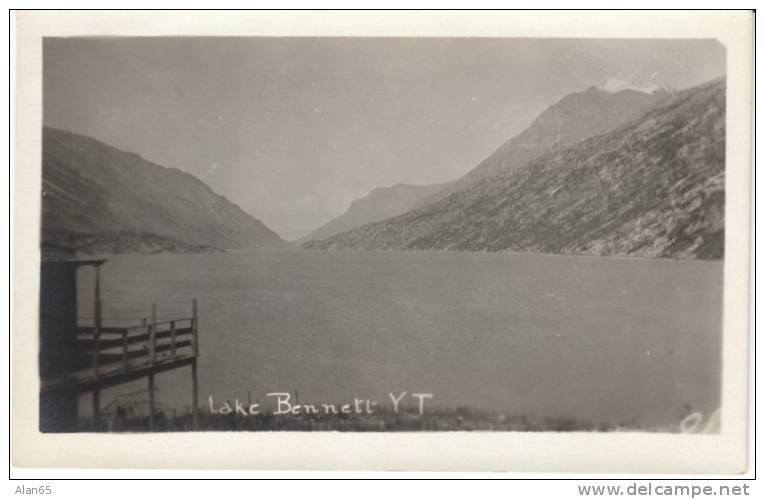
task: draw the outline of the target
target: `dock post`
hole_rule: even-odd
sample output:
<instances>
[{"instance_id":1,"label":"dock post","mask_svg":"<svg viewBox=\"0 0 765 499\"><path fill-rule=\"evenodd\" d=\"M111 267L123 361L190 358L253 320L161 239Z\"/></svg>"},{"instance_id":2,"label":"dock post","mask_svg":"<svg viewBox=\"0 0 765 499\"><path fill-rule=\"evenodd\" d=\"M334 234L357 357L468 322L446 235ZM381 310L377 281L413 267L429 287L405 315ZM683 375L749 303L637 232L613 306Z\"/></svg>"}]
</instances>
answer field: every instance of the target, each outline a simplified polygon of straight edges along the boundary
<instances>
[{"instance_id":1,"label":"dock post","mask_svg":"<svg viewBox=\"0 0 765 499\"><path fill-rule=\"evenodd\" d=\"M156 347L156 304L152 304L152 320L150 332L150 357L149 362L152 367L155 361Z\"/></svg>"},{"instance_id":2,"label":"dock post","mask_svg":"<svg viewBox=\"0 0 765 499\"><path fill-rule=\"evenodd\" d=\"M192 301L192 316L193 322L192 327L193 347L192 374L192 396L193 400L192 411L193 430L198 430L198 386L197 363L197 359L199 350L198 345L198 322L197 301L195 297Z\"/></svg>"},{"instance_id":3,"label":"dock post","mask_svg":"<svg viewBox=\"0 0 765 499\"><path fill-rule=\"evenodd\" d=\"M173 359L174 361L176 357L176 331L175 322L174 320L170 322L171 326L171 355Z\"/></svg>"},{"instance_id":4,"label":"dock post","mask_svg":"<svg viewBox=\"0 0 765 499\"><path fill-rule=\"evenodd\" d=\"M192 373L192 393L193 402L192 409L192 429L197 431L198 427L198 392L197 369L197 362L196 358L194 358L191 365Z\"/></svg>"},{"instance_id":5,"label":"dock post","mask_svg":"<svg viewBox=\"0 0 765 499\"><path fill-rule=\"evenodd\" d=\"M154 383L154 373L150 372L148 376L149 403L149 431L153 432L155 428L154 429L155 409L155 399L154 392L155 388Z\"/></svg>"},{"instance_id":6,"label":"dock post","mask_svg":"<svg viewBox=\"0 0 765 499\"><path fill-rule=\"evenodd\" d=\"M149 428L152 433L155 428L155 390L153 366L155 361L156 345L156 304L152 304L152 320L149 333L150 333L150 356L149 361L150 367L150 371L148 375L149 395Z\"/></svg>"},{"instance_id":7,"label":"dock post","mask_svg":"<svg viewBox=\"0 0 765 499\"><path fill-rule=\"evenodd\" d=\"M122 354L123 368L126 372L128 369L128 334L129 330L125 328L122 332Z\"/></svg>"},{"instance_id":8,"label":"dock post","mask_svg":"<svg viewBox=\"0 0 765 499\"><path fill-rule=\"evenodd\" d=\"M93 355L93 367L94 375L97 381L99 377L99 361L100 345L99 345L101 325L100 279L100 267L95 265L94 300L94 316L93 339L92 349ZM92 392L92 413L94 431L101 431L100 389L97 383Z\"/></svg>"},{"instance_id":9,"label":"dock post","mask_svg":"<svg viewBox=\"0 0 765 499\"><path fill-rule=\"evenodd\" d=\"M193 322L192 326L193 340L193 353L195 357L198 356L199 351L198 328L198 322L197 301L195 297L192 302Z\"/></svg>"},{"instance_id":10,"label":"dock post","mask_svg":"<svg viewBox=\"0 0 765 499\"><path fill-rule=\"evenodd\" d=\"M93 340L93 368L95 377L98 378L99 374L99 358L100 348L99 344L101 328L101 313L100 290L100 267L95 265L94 301L94 317Z\"/></svg>"},{"instance_id":11,"label":"dock post","mask_svg":"<svg viewBox=\"0 0 765 499\"><path fill-rule=\"evenodd\" d=\"M100 396L100 390L97 385L92 392L92 401L93 423L94 431L101 431Z\"/></svg>"}]
</instances>

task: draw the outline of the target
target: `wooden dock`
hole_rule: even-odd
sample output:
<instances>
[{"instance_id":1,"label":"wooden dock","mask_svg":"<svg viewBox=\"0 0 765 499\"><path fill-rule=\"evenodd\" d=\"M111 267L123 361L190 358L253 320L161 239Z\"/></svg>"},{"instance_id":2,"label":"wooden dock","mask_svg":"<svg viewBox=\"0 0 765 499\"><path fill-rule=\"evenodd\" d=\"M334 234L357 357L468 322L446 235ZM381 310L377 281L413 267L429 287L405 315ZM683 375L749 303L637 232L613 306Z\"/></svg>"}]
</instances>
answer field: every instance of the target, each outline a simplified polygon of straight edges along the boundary
<instances>
[{"instance_id":1,"label":"wooden dock","mask_svg":"<svg viewBox=\"0 0 765 499\"><path fill-rule=\"evenodd\" d=\"M41 380L41 393L64 390L78 395L85 392L92 392L94 428L101 428L100 414L101 410L100 391L106 388L143 378L148 379L150 431L154 429L154 377L163 372L191 365L192 377L192 409L194 429L197 425L198 413L197 359L199 352L196 299L192 303L193 317L156 321L156 306L152 305L152 318L134 326L104 326L100 324L100 304L96 305L96 314L93 326L78 326L76 339L78 355L73 370L60 375Z\"/></svg>"}]
</instances>

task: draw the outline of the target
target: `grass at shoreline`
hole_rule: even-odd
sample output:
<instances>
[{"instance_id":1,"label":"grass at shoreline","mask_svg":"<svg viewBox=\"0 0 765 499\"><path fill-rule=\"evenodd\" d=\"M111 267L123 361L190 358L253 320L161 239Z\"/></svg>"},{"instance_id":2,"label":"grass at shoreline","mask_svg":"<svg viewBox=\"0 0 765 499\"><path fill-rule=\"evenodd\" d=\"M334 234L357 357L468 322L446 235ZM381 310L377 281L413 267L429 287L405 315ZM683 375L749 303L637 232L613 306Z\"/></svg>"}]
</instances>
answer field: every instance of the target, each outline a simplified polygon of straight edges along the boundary
<instances>
[{"instance_id":1,"label":"grass at shoreline","mask_svg":"<svg viewBox=\"0 0 765 499\"><path fill-rule=\"evenodd\" d=\"M465 407L431 409L420 415L416 408L406 408L397 413L392 408L383 407L370 414L306 414L294 415L266 413L246 416L234 413L226 414L214 414L204 410L199 413L198 431L244 431L248 432L277 431L399 432L503 431L522 432L605 432L628 431L677 432L679 428L644 428L632 423L623 423L587 422L571 417L534 417L502 414ZM155 421L155 432L182 432L193 431L191 411L186 409L181 412L158 412ZM148 415L138 415L118 420L114 418L102 420L101 432L149 432ZM91 420L81 420L80 431L93 432Z\"/></svg>"}]
</instances>

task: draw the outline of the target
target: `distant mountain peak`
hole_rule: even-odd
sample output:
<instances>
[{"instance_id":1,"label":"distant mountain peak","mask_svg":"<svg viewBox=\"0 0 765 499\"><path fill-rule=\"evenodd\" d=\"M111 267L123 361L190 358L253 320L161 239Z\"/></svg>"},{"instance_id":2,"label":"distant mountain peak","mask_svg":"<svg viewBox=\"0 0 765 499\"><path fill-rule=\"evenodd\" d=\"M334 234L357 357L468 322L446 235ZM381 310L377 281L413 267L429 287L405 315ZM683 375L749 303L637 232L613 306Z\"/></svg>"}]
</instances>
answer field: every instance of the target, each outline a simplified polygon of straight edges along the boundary
<instances>
[{"instance_id":1,"label":"distant mountain peak","mask_svg":"<svg viewBox=\"0 0 765 499\"><path fill-rule=\"evenodd\" d=\"M594 85L582 91L569 93L545 110L523 131L503 144L492 154L461 178L447 184L443 190L425 198L416 207L420 208L437 201L477 181L504 171L509 171L553 150L572 145L580 141L611 130L641 116L647 111L659 105L666 99L667 95L659 92L648 94L627 89L613 93L607 92Z\"/></svg>"},{"instance_id":2,"label":"distant mountain peak","mask_svg":"<svg viewBox=\"0 0 765 499\"><path fill-rule=\"evenodd\" d=\"M376 187L366 195L351 202L350 206L346 212L330 221L299 240L301 242L324 238L374 222L402 214L410 210L423 199L443 189L444 184L422 185L399 183L388 187Z\"/></svg>"},{"instance_id":3,"label":"distant mountain peak","mask_svg":"<svg viewBox=\"0 0 765 499\"><path fill-rule=\"evenodd\" d=\"M662 88L659 84L641 85L627 80L616 78L609 78L606 82L597 88L605 92L612 93L616 93L627 90L637 91L642 93L651 94Z\"/></svg>"},{"instance_id":4,"label":"distant mountain peak","mask_svg":"<svg viewBox=\"0 0 765 499\"><path fill-rule=\"evenodd\" d=\"M557 134L593 125L576 113L566 116L567 105L595 92L570 95L541 115L534 125L509 142L478 167L483 169L477 180L457 186L448 195L396 217L304 244L309 249L512 251L544 253L718 259L724 256L725 172L725 80L715 80L667 97L655 96L661 103L650 102L654 94L641 94L628 89L618 101L627 107L584 107L601 126L614 118L612 129L594 135L594 127L586 130L590 135L563 147L549 147L561 143ZM547 146L547 153L526 156L526 161L505 167L522 155L517 146L520 139ZM624 108L636 112L635 101L644 105L641 113L633 118L624 116Z\"/></svg>"}]
</instances>

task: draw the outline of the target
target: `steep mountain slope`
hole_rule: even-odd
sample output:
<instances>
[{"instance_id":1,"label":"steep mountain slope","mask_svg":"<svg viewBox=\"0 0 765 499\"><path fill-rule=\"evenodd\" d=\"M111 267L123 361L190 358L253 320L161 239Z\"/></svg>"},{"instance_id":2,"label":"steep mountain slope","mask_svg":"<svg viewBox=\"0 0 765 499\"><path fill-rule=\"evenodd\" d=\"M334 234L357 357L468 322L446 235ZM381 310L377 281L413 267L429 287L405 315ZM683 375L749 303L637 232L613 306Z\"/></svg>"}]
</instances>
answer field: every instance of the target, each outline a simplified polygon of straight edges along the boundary
<instances>
[{"instance_id":1,"label":"steep mountain slope","mask_svg":"<svg viewBox=\"0 0 765 499\"><path fill-rule=\"evenodd\" d=\"M366 197L353 203L347 212L299 240L298 243L322 239L370 223L383 220L435 202L479 180L516 167L544 154L570 145L628 122L669 98L664 91L649 93L632 90L609 92L592 87L583 92L569 94L545 111L522 133L506 142L493 154L464 176L452 182L433 185L413 186L401 185L389 188L377 188Z\"/></svg>"},{"instance_id":2,"label":"steep mountain slope","mask_svg":"<svg viewBox=\"0 0 765 499\"><path fill-rule=\"evenodd\" d=\"M365 196L352 202L347 211L299 240L298 242L303 242L315 239L323 239L338 233L405 213L415 207L419 201L426 197L442 190L446 184L422 185L399 184L394 186L376 188Z\"/></svg>"},{"instance_id":3,"label":"steep mountain slope","mask_svg":"<svg viewBox=\"0 0 765 499\"><path fill-rule=\"evenodd\" d=\"M615 130L532 160L521 166L487 177L432 204L396 217L304 245L308 248L341 249L441 249L475 251L495 251L508 250L568 254L623 255L651 257L722 258L724 243L725 80L717 80L677 94L661 106Z\"/></svg>"},{"instance_id":4,"label":"steep mountain slope","mask_svg":"<svg viewBox=\"0 0 765 499\"><path fill-rule=\"evenodd\" d=\"M416 207L422 207L444 198L477 181L523 165L531 160L556 150L567 147L583 140L608 131L627 123L667 100L671 96L663 90L647 93L629 89L616 92L610 92L591 87L585 91L569 94L540 114L528 128L502 145L491 155L460 179L448 184L441 191L422 199Z\"/></svg>"},{"instance_id":5,"label":"steep mountain slope","mask_svg":"<svg viewBox=\"0 0 765 499\"><path fill-rule=\"evenodd\" d=\"M153 164L134 154L118 150L88 137L46 127L43 131L43 159L42 240L46 246L68 246L84 252L107 248L113 252L166 250L189 251L207 248L246 248L280 246L284 244L277 234L224 197L215 193L204 183L187 173Z\"/></svg>"}]
</instances>

